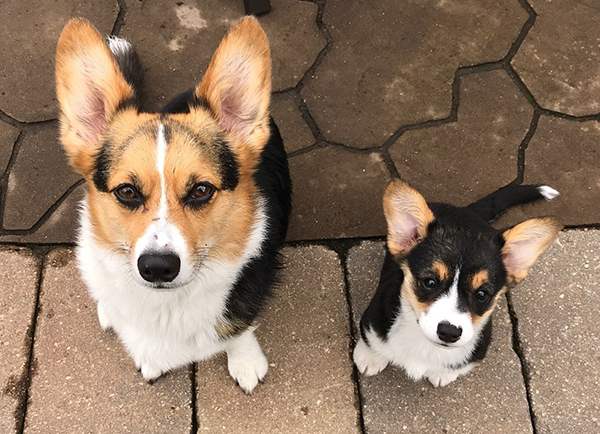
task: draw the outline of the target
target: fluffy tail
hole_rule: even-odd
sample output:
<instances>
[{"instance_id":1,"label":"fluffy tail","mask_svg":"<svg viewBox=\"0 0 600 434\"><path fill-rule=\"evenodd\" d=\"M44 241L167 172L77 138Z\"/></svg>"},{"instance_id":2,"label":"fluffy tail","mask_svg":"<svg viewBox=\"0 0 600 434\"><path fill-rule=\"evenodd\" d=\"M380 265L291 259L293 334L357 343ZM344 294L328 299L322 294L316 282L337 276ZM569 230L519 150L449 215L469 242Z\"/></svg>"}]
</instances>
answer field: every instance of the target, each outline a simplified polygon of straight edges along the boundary
<instances>
[{"instance_id":1,"label":"fluffy tail","mask_svg":"<svg viewBox=\"0 0 600 434\"><path fill-rule=\"evenodd\" d=\"M119 67L127 82L131 85L134 90L135 96L135 102L139 104L140 100L140 94L143 78L143 70L136 51L132 45L126 40L112 35L105 38L108 46L116 60Z\"/></svg>"},{"instance_id":2,"label":"fluffy tail","mask_svg":"<svg viewBox=\"0 0 600 434\"><path fill-rule=\"evenodd\" d=\"M543 199L550 201L559 196L559 192L551 187L543 185L523 185L519 186L506 186L496 191L468 206L467 208L473 211L488 222L492 221L511 207L532 202Z\"/></svg>"}]
</instances>

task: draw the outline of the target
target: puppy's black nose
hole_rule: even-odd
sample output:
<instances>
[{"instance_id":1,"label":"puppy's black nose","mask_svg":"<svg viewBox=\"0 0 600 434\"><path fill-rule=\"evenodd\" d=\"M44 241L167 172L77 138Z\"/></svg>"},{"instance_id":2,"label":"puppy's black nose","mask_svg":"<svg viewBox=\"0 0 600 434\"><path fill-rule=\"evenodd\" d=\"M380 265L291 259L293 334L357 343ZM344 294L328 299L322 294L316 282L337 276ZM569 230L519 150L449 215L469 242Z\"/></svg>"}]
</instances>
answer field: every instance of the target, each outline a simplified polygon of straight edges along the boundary
<instances>
[{"instance_id":1,"label":"puppy's black nose","mask_svg":"<svg viewBox=\"0 0 600 434\"><path fill-rule=\"evenodd\" d=\"M144 254L139 257L137 265L141 276L145 280L149 282L171 282L176 278L180 270L180 260L178 256L171 254Z\"/></svg>"},{"instance_id":2,"label":"puppy's black nose","mask_svg":"<svg viewBox=\"0 0 600 434\"><path fill-rule=\"evenodd\" d=\"M462 328L453 325L445 321L443 321L438 324L437 333L438 337L443 341L449 343L453 343L459 340L461 336L462 332Z\"/></svg>"}]
</instances>

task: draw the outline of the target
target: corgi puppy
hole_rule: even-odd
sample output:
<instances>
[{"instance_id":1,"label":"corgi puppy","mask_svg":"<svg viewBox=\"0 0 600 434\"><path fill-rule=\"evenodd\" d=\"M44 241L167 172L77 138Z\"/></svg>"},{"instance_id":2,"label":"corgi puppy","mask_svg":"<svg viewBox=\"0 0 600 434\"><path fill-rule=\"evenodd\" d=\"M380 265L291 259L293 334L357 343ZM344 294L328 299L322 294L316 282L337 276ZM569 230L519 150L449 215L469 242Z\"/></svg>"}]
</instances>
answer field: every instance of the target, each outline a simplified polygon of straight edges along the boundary
<instances>
[{"instance_id":1,"label":"corgi puppy","mask_svg":"<svg viewBox=\"0 0 600 434\"><path fill-rule=\"evenodd\" d=\"M387 186L384 196L384 212L388 227L386 254L377 290L360 322L360 338L352 355L358 370L365 375L376 375L389 364L401 367L412 380L427 378L435 387L444 386L470 371L475 363L484 358L492 336L491 312L505 291L525 278L531 266L556 238L563 225L552 217L530 219L500 233L488 223L509 208L540 199L552 200L559 193L548 186L507 186L466 207L458 207L441 203L429 203L415 190L401 180L394 180Z\"/></svg>"},{"instance_id":2,"label":"corgi puppy","mask_svg":"<svg viewBox=\"0 0 600 434\"><path fill-rule=\"evenodd\" d=\"M58 41L56 60L57 94L61 111L61 140L71 165L84 177L88 190L82 206L77 256L82 276L98 306L98 317L102 329L114 329L146 381L154 380L167 371L226 352L229 372L245 392L251 393L268 371L267 361L254 334L255 321L270 294L282 261L278 252L286 236L291 205L291 185L286 154L277 127L270 118L271 64L268 39L255 18L247 17L237 22L223 39L198 86L174 99L161 113L144 113L139 106L140 65L135 51L127 41L117 38L104 39L89 22L78 18L68 23Z\"/></svg>"}]
</instances>

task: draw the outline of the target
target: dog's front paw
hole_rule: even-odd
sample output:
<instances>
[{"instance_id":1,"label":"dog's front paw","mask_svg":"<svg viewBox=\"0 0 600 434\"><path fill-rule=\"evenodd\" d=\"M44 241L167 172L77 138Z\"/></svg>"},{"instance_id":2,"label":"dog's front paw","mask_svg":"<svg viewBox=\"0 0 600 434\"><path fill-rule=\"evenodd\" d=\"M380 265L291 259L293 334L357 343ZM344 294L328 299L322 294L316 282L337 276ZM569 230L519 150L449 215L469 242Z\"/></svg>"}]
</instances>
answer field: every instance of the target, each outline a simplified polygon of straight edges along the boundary
<instances>
[{"instance_id":1,"label":"dog's front paw","mask_svg":"<svg viewBox=\"0 0 600 434\"><path fill-rule=\"evenodd\" d=\"M145 381L150 382L152 382L157 379L162 375L162 371L156 367L150 364L146 363L145 363L141 365L141 373Z\"/></svg>"},{"instance_id":2,"label":"dog's front paw","mask_svg":"<svg viewBox=\"0 0 600 434\"><path fill-rule=\"evenodd\" d=\"M97 309L97 313L100 325L102 329L106 331L112 327L109 320L108 316L102 304L98 302Z\"/></svg>"},{"instance_id":3,"label":"dog's front paw","mask_svg":"<svg viewBox=\"0 0 600 434\"><path fill-rule=\"evenodd\" d=\"M457 379L460 374L458 371L445 371L447 372L442 372L428 375L428 379L434 387L443 387L451 383Z\"/></svg>"},{"instance_id":4,"label":"dog's front paw","mask_svg":"<svg viewBox=\"0 0 600 434\"><path fill-rule=\"evenodd\" d=\"M377 374L387 367L389 361L374 351L366 344L362 338L361 338L354 349L353 358L359 372L367 376L371 376Z\"/></svg>"},{"instance_id":5,"label":"dog's front paw","mask_svg":"<svg viewBox=\"0 0 600 434\"><path fill-rule=\"evenodd\" d=\"M254 389L265 376L268 370L268 363L266 358L261 351L260 355L255 355L252 359L234 358L230 357L228 360L228 369L231 376L237 383L247 394L251 394Z\"/></svg>"}]
</instances>

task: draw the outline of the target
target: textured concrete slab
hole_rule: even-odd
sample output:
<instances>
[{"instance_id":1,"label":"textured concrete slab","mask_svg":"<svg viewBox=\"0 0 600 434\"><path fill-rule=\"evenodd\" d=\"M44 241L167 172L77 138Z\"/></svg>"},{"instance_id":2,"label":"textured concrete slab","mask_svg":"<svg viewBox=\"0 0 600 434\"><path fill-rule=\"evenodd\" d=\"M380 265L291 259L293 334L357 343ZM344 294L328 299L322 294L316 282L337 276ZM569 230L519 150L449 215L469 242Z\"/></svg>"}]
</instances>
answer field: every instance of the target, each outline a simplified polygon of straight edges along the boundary
<instances>
[{"instance_id":1,"label":"textured concrete slab","mask_svg":"<svg viewBox=\"0 0 600 434\"><path fill-rule=\"evenodd\" d=\"M328 138L355 147L362 148L382 144L399 126L435 119L446 118L450 113L452 97L451 87L455 71L460 66L499 60L505 56L527 18L525 10L516 2L478 0L454 1L424 1L404 2L400 8L395 0L365 2L358 0L328 0L323 19L336 42L302 92L317 123Z\"/></svg>"},{"instance_id":2,"label":"textured concrete slab","mask_svg":"<svg viewBox=\"0 0 600 434\"><path fill-rule=\"evenodd\" d=\"M344 281L339 259L335 253L323 247L313 246L283 249L283 253L287 259L282 283L270 305L261 317L257 335L270 364L264 384L259 385L251 396L246 396L228 376L225 357L198 364L198 391L197 398L200 432L221 433L360 433L355 403L352 367L348 351L349 346L348 313L344 289Z\"/></svg>"},{"instance_id":3,"label":"textured concrete slab","mask_svg":"<svg viewBox=\"0 0 600 434\"><path fill-rule=\"evenodd\" d=\"M17 139L19 134L19 130L1 121L0 122L0 177L5 172L11 156L14 144Z\"/></svg>"},{"instance_id":4,"label":"textured concrete slab","mask_svg":"<svg viewBox=\"0 0 600 434\"><path fill-rule=\"evenodd\" d=\"M41 243L45 244L54 243L75 243L79 226L79 204L85 195L86 188L84 185L80 185L72 191L49 217L38 228L24 233L10 234L0 236L0 242L17 243Z\"/></svg>"},{"instance_id":5,"label":"textured concrete slab","mask_svg":"<svg viewBox=\"0 0 600 434\"><path fill-rule=\"evenodd\" d=\"M204 72L215 49L233 22L244 15L243 2L230 0L226 1L217 0L168 2L140 2L136 0L128 0L127 4L128 10L120 35L131 41L139 52L145 73L146 94L148 98L147 108L157 110L177 94L197 85ZM315 60L318 54L327 43L315 24L317 9L315 4L290 0L271 0L272 12L259 18L271 42L273 66L273 91L294 87Z\"/></svg>"},{"instance_id":6,"label":"textured concrete slab","mask_svg":"<svg viewBox=\"0 0 600 434\"><path fill-rule=\"evenodd\" d=\"M494 328L493 340L486 357L471 373L442 388L435 388L425 381L411 382L401 369L390 367L374 377L360 377L364 418L366 432L379 434L390 433L533 433L519 359L512 349L512 327L506 304L503 300L493 314ZM364 242L350 250L347 261L353 314L355 321L359 321L376 287L384 254L382 242Z\"/></svg>"},{"instance_id":7,"label":"textured concrete slab","mask_svg":"<svg viewBox=\"0 0 600 434\"><path fill-rule=\"evenodd\" d=\"M81 178L68 164L63 150L58 140L58 124L54 122L49 124L45 124L23 134L18 155L9 175L6 197L3 225L4 229L30 229L54 203L76 182Z\"/></svg>"},{"instance_id":8,"label":"textured concrete slab","mask_svg":"<svg viewBox=\"0 0 600 434\"><path fill-rule=\"evenodd\" d=\"M535 24L528 34L512 62L514 68L542 107L576 116L592 115L600 112L600 70L598 66L600 34L594 29L600 28L600 4L596 1L575 2L567 0L536 0L529 2L538 14Z\"/></svg>"},{"instance_id":9,"label":"textured concrete slab","mask_svg":"<svg viewBox=\"0 0 600 434\"><path fill-rule=\"evenodd\" d=\"M178 370L150 385L144 382L114 333L101 331L96 315L96 306L87 293L81 280L71 250L59 249L50 253L47 258L42 287L41 310L37 323L34 352L36 368L30 391L25 433L67 433L74 432L115 433L188 433L191 426L191 415L190 400L191 383L189 369Z\"/></svg>"},{"instance_id":10,"label":"textured concrete slab","mask_svg":"<svg viewBox=\"0 0 600 434\"><path fill-rule=\"evenodd\" d=\"M291 224L287 238L291 240L306 240L328 238L358 237L383 235L385 228L382 206L383 191L390 178L385 163L378 153L360 154L337 148L321 148L290 158L291 177L294 184L293 205Z\"/></svg>"},{"instance_id":11,"label":"textured concrete slab","mask_svg":"<svg viewBox=\"0 0 600 434\"><path fill-rule=\"evenodd\" d=\"M274 94L271 99L271 115L277 124L283 139L286 151L289 153L311 146L316 141L309 127L303 119L293 94L287 93L285 94Z\"/></svg>"},{"instance_id":12,"label":"textured concrete slab","mask_svg":"<svg viewBox=\"0 0 600 434\"><path fill-rule=\"evenodd\" d=\"M15 424L20 421L27 377L26 369L29 356L30 342L28 334L33 316L37 291L37 285L39 261L28 251L24 249L4 249L0 250L0 311L0 346L1 350L0 363L0 382L2 389L0 396L0 433L11 433L16 432Z\"/></svg>"},{"instance_id":13,"label":"textured concrete slab","mask_svg":"<svg viewBox=\"0 0 600 434\"><path fill-rule=\"evenodd\" d=\"M466 205L511 182L516 178L518 149L529 128L533 110L505 72L500 70L464 76L461 80L458 118L456 122L405 132L390 149L391 156L401 177L422 193L429 201L442 201L457 205Z\"/></svg>"},{"instance_id":14,"label":"textured concrete slab","mask_svg":"<svg viewBox=\"0 0 600 434\"><path fill-rule=\"evenodd\" d=\"M518 331L530 374L529 382L537 433L542 434L556 433L567 434L600 432L600 329L598 321L598 311L600 304L600 230L580 230L561 232L558 244L554 245L536 265L533 273L511 294L518 320Z\"/></svg>"},{"instance_id":15,"label":"textured concrete slab","mask_svg":"<svg viewBox=\"0 0 600 434\"><path fill-rule=\"evenodd\" d=\"M33 122L56 118L58 114L55 95L54 72L54 59L57 40L63 28L69 19L77 17L88 18L102 33L109 34L119 11L117 1L109 0L83 2L76 0L51 1L39 0L32 0L25 2L18 0L5 0L0 3L0 15L2 22L0 26L0 109L9 115L23 122Z\"/></svg>"}]
</instances>

